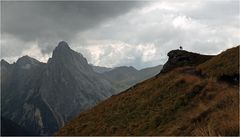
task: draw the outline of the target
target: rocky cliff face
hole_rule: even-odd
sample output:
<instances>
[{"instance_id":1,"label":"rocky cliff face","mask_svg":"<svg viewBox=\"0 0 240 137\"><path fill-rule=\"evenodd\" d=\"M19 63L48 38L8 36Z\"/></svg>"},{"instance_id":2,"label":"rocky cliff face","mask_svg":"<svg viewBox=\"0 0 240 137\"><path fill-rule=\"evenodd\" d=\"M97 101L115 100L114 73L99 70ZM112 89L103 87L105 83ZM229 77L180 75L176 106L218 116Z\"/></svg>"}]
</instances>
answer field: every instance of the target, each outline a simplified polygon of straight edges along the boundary
<instances>
[{"instance_id":1,"label":"rocky cliff face","mask_svg":"<svg viewBox=\"0 0 240 137\"><path fill-rule=\"evenodd\" d=\"M66 42L60 42L54 51L51 59L45 64L27 56L21 57L15 64L10 64L3 60L1 62L1 91L2 95L1 99L2 107L1 111L3 116L15 122L31 132L32 133L43 135L49 135L51 134L64 125L64 123L80 112L94 105L98 102L110 96L115 93L108 81L104 80L96 73L92 69L85 58L80 54L70 49L70 48Z\"/></svg>"},{"instance_id":2,"label":"rocky cliff face","mask_svg":"<svg viewBox=\"0 0 240 137\"><path fill-rule=\"evenodd\" d=\"M94 105L98 102L110 96L115 93L110 84L105 80L101 78L101 76L94 72L92 68L87 61L81 54L74 51L70 49L66 42L60 42L57 48L53 52L53 56L49 60L47 64L46 70L43 75L43 80L42 85L40 89L41 94L43 97L56 112L61 114L63 121L67 121L74 116L80 112Z\"/></svg>"},{"instance_id":3,"label":"rocky cliff face","mask_svg":"<svg viewBox=\"0 0 240 137\"><path fill-rule=\"evenodd\" d=\"M168 61L164 64L162 71L161 69L161 73L165 73L170 71L178 67L187 66L195 66L204 62L212 58L214 56L207 55L203 55L186 51L184 50L172 50L167 54L169 58L168 57Z\"/></svg>"},{"instance_id":4,"label":"rocky cliff face","mask_svg":"<svg viewBox=\"0 0 240 137\"><path fill-rule=\"evenodd\" d=\"M25 56L20 58L16 63L12 64L5 68L5 71L1 70L2 75L1 76L2 81L1 82L2 85L1 90L2 95L1 98L1 115L11 120L20 125L32 133L45 135L49 133L53 132L59 128L59 127L52 112L48 106L41 97L41 93L38 91L41 86L41 81L42 75L46 66L46 64L41 63L32 58L28 57L29 56ZM8 72L8 75L4 75L6 71Z\"/></svg>"}]
</instances>

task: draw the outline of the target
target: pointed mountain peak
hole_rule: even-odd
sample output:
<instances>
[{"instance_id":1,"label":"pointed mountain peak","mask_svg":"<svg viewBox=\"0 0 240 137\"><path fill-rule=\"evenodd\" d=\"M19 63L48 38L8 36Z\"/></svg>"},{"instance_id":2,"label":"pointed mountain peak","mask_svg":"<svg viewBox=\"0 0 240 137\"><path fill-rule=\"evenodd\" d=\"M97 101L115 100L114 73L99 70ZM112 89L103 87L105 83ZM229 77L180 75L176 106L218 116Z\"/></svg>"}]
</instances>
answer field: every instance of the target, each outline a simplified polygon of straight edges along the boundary
<instances>
[{"instance_id":1,"label":"pointed mountain peak","mask_svg":"<svg viewBox=\"0 0 240 137\"><path fill-rule=\"evenodd\" d=\"M87 70L91 69L92 71L92 68L88 63L85 57L83 57L83 55L71 49L68 44L64 41L60 41L58 45L54 50L52 56L53 57L48 60L48 63L59 64L69 66L73 65L77 67L75 68L80 68L82 71L83 69Z\"/></svg>"},{"instance_id":2,"label":"pointed mountain peak","mask_svg":"<svg viewBox=\"0 0 240 137\"><path fill-rule=\"evenodd\" d=\"M60 41L62 42L59 42L57 46L53 52L66 52L71 50L71 49L68 44L68 43L64 41Z\"/></svg>"},{"instance_id":3,"label":"pointed mountain peak","mask_svg":"<svg viewBox=\"0 0 240 137\"><path fill-rule=\"evenodd\" d=\"M73 51L69 46L67 42L63 41L60 41L55 49L54 49L52 57L54 58L65 57L65 58L69 56L71 56L71 55Z\"/></svg>"},{"instance_id":4,"label":"pointed mountain peak","mask_svg":"<svg viewBox=\"0 0 240 137\"><path fill-rule=\"evenodd\" d=\"M67 42L63 41L62 41L60 42L59 42L57 46L54 50L53 53L53 58L59 56L57 57L62 56L66 57L70 55L71 55L71 54L73 51L69 46Z\"/></svg>"},{"instance_id":5,"label":"pointed mountain peak","mask_svg":"<svg viewBox=\"0 0 240 137\"><path fill-rule=\"evenodd\" d=\"M58 49L70 49L70 48L67 42L63 41L61 41L57 44L59 45L55 48Z\"/></svg>"}]
</instances>

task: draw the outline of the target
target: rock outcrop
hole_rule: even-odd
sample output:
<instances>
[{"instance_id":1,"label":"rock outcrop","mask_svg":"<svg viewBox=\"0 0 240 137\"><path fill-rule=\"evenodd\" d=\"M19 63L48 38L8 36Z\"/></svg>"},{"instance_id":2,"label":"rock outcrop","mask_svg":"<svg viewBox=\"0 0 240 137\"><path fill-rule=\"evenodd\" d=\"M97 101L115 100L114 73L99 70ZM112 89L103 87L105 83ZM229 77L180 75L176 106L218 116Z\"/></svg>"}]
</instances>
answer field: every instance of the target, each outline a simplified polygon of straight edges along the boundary
<instances>
[{"instance_id":1,"label":"rock outcrop","mask_svg":"<svg viewBox=\"0 0 240 137\"><path fill-rule=\"evenodd\" d=\"M165 73L170 71L178 67L187 66L195 66L200 64L212 58L214 56L208 55L203 55L186 51L184 50L172 50L167 54L169 58L168 57L168 61L164 64L163 68L160 73Z\"/></svg>"}]
</instances>

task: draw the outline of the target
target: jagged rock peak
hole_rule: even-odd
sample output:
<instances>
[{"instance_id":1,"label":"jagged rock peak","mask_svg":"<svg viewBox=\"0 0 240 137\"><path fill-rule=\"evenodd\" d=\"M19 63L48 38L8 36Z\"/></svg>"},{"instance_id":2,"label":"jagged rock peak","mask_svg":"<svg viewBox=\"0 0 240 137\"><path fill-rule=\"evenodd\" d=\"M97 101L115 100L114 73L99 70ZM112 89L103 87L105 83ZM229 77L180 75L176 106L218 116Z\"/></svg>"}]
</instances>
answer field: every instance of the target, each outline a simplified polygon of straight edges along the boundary
<instances>
[{"instance_id":1,"label":"jagged rock peak","mask_svg":"<svg viewBox=\"0 0 240 137\"><path fill-rule=\"evenodd\" d=\"M61 41L57 44L59 45L55 48L58 49L70 49L70 48L67 42L63 41Z\"/></svg>"},{"instance_id":2,"label":"jagged rock peak","mask_svg":"<svg viewBox=\"0 0 240 137\"><path fill-rule=\"evenodd\" d=\"M83 55L71 49L65 41L60 41L58 45L53 52L52 56L53 57L48 60L48 63L59 62L56 64L60 64L59 63L63 65L64 64L68 66L68 67L73 65L75 68L79 68L81 70L85 69L86 70L92 69L92 68L88 63L85 57L83 57Z\"/></svg>"},{"instance_id":3,"label":"jagged rock peak","mask_svg":"<svg viewBox=\"0 0 240 137\"><path fill-rule=\"evenodd\" d=\"M62 56L67 57L67 56L71 56L72 52L74 52L69 46L67 42L63 41L61 41L61 43L60 41L55 49L54 48L53 54L53 58L57 57L58 58Z\"/></svg>"},{"instance_id":4,"label":"jagged rock peak","mask_svg":"<svg viewBox=\"0 0 240 137\"><path fill-rule=\"evenodd\" d=\"M59 42L57 46L53 52L53 53L58 52L66 52L71 51L71 49L68 44L68 43L64 41L60 41L62 42Z\"/></svg>"}]
</instances>

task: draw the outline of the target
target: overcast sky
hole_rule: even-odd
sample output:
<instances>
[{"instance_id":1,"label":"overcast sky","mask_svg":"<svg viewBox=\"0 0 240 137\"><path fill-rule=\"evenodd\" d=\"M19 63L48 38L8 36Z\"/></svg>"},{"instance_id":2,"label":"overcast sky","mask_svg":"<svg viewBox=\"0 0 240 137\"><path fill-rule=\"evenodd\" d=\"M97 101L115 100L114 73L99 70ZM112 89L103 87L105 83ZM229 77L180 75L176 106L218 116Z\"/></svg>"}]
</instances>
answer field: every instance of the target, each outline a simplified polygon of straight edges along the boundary
<instances>
[{"instance_id":1,"label":"overcast sky","mask_svg":"<svg viewBox=\"0 0 240 137\"><path fill-rule=\"evenodd\" d=\"M31 1L19 2L1 2L1 58L5 59L10 62L14 62L20 57L24 55L28 55L46 63L56 45L62 40L67 41L71 48L81 53L87 58L88 62L95 65L111 67L126 65L136 67L137 69L166 63L167 57L166 53L171 50L176 49L181 45L185 50L207 54L217 54L226 49L240 44L240 27L239 0L165 0L159 1L142 2L136 1L124 1L86 2L82 1L68 2L51 2L45 1L35 2Z\"/></svg>"}]
</instances>

